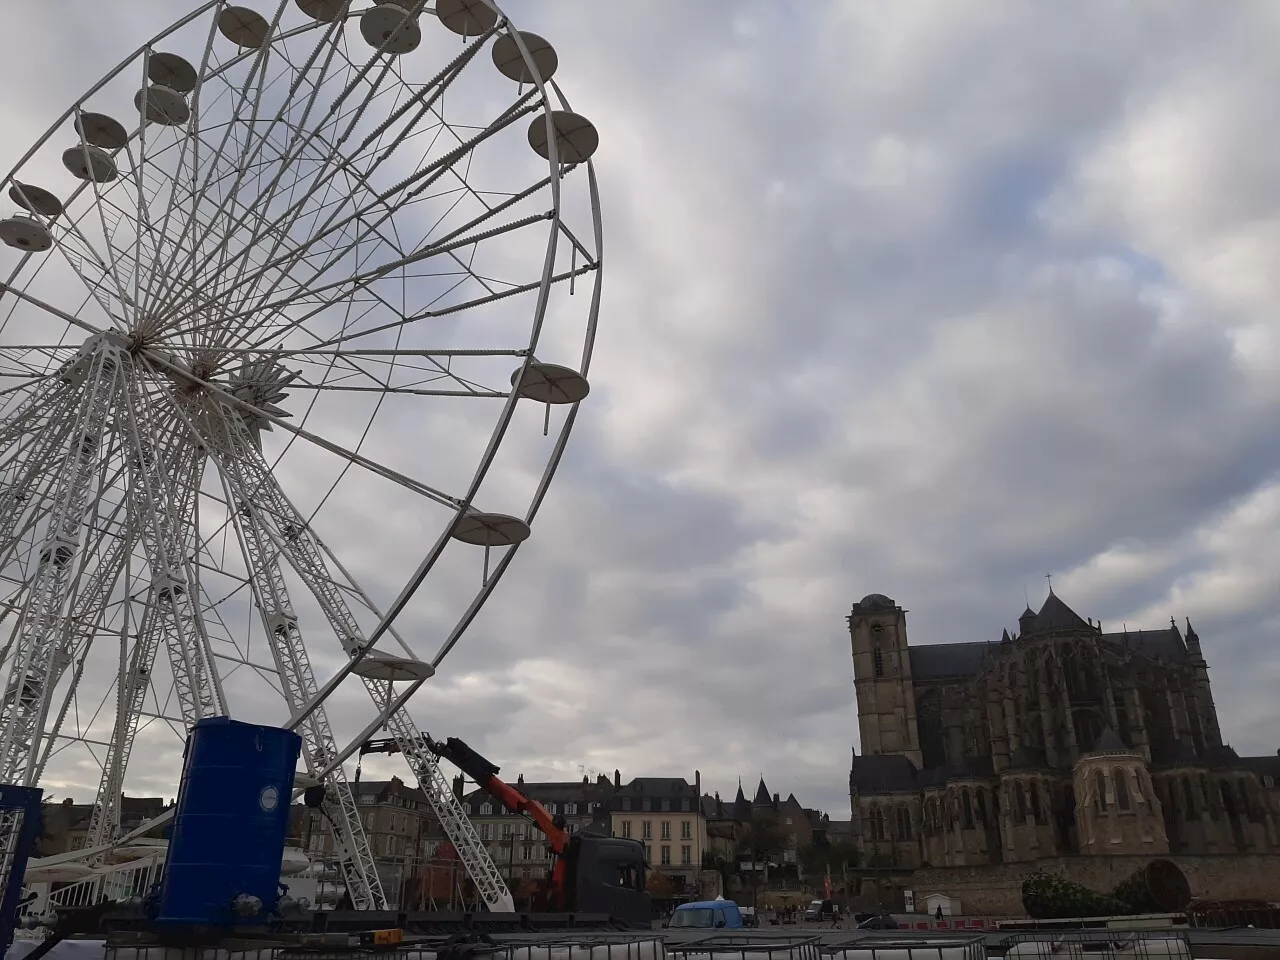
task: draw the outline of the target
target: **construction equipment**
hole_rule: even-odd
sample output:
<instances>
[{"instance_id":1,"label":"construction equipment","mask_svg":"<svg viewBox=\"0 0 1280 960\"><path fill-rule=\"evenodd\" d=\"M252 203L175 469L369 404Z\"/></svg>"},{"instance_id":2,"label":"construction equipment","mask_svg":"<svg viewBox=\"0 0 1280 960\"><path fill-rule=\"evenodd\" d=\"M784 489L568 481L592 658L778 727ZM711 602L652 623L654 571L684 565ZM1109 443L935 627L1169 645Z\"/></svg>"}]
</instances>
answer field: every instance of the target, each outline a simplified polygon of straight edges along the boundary
<instances>
[{"instance_id":1,"label":"construction equipment","mask_svg":"<svg viewBox=\"0 0 1280 960\"><path fill-rule=\"evenodd\" d=\"M553 856L553 865L549 881L541 892L539 909L559 913L591 913L606 914L629 925L648 925L652 917L652 908L645 887L646 860L644 846L636 840L586 832L568 833L563 816L552 816L542 805L500 779L498 767L457 738L436 741L427 736L425 745L438 757L448 760L508 810L524 817L542 831Z\"/></svg>"}]
</instances>

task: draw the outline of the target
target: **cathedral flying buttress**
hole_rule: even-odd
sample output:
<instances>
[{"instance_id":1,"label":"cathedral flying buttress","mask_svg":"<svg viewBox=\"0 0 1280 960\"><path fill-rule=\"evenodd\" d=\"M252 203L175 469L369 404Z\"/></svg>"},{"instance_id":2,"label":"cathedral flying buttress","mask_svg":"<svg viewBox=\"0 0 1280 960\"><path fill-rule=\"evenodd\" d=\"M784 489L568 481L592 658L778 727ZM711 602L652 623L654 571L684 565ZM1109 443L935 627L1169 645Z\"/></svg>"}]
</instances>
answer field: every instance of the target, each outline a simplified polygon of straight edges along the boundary
<instances>
[{"instance_id":1,"label":"cathedral flying buttress","mask_svg":"<svg viewBox=\"0 0 1280 960\"><path fill-rule=\"evenodd\" d=\"M1199 638L1188 622L1186 629L1104 631L1102 624L1080 617L1052 591L1039 611L1024 610L1016 631L991 642L908 645L904 609L885 595L871 594L853 606L849 617L862 756L854 756L850 779L855 834L866 856L905 867L1011 862L1068 854L1273 852L1280 849L1280 812L1275 799L1280 757L1241 758L1223 742Z\"/></svg>"}]
</instances>

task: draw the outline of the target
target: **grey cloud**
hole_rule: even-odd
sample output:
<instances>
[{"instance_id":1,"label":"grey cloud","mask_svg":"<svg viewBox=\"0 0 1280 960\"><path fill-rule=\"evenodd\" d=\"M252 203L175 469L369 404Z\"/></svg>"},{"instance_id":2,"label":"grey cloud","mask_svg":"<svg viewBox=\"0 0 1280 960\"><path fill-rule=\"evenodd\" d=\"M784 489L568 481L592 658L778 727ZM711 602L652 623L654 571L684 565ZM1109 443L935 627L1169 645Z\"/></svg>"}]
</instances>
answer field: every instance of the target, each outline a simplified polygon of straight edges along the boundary
<instances>
[{"instance_id":1,"label":"grey cloud","mask_svg":"<svg viewBox=\"0 0 1280 960\"><path fill-rule=\"evenodd\" d=\"M851 600L877 589L904 603L917 642L994 639L1021 612L1024 584L1036 604L1046 570L1079 613L1146 627L1189 614L1205 639L1227 735L1239 751L1270 752L1275 714L1267 696L1275 623L1272 535L1280 513L1264 509L1277 469L1275 369L1251 367L1235 339L1240 328L1274 329L1275 290L1249 272L1274 252L1276 147L1256 127L1275 82L1258 38L1271 35L1269 10L1208 11L1194 3L1085 4L1049 9L991 2L978 11L934 3L701 6L510 2L510 14L557 45L567 97L600 126L606 255L604 304L590 398L532 538L464 640L413 708L424 728L465 737L525 776L576 776L577 767L692 776L725 794L763 772L771 787L846 816L845 776L856 727L843 616ZM398 590L432 526L419 506L356 478L321 520L325 537L383 603ZM10 123L29 138L135 35L161 16L155 3L103 25L95 48ZM449 481L466 473L485 437L480 420L443 409L420 429L451 448L438 473L412 450L379 449ZM474 588L479 567L444 565L399 626L428 650L448 620L448 600ZM529 418L508 438L509 468L485 488L493 501L514 503L540 448ZM1182 117L1196 126L1156 167L1149 130ZM358 696L344 694L333 710L349 728L361 717ZM317 496L302 465L284 475L301 499ZM165 767L155 758L138 774L159 791ZM47 14L26 13L36 33L53 35ZM1233 252L1229 271L1211 243Z\"/></svg>"}]
</instances>

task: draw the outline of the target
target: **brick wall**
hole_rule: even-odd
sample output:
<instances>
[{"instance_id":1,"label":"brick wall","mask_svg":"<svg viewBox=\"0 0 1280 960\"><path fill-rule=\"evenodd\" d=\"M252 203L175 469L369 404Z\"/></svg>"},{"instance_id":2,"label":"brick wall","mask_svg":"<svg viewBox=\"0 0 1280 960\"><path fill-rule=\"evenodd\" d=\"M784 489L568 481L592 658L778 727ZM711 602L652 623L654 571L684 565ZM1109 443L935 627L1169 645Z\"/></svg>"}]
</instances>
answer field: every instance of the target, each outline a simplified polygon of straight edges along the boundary
<instances>
[{"instance_id":1,"label":"brick wall","mask_svg":"<svg viewBox=\"0 0 1280 960\"><path fill-rule=\"evenodd\" d=\"M983 866L916 869L910 882L917 903L923 903L928 895L938 893L959 898L965 915L1025 916L1021 901L1021 882L1028 873L1038 871L1060 874L1099 893L1108 893L1153 858L1135 855L1044 858L1034 862ZM1178 855L1165 858L1177 864L1187 877L1194 897L1280 900L1280 855Z\"/></svg>"}]
</instances>

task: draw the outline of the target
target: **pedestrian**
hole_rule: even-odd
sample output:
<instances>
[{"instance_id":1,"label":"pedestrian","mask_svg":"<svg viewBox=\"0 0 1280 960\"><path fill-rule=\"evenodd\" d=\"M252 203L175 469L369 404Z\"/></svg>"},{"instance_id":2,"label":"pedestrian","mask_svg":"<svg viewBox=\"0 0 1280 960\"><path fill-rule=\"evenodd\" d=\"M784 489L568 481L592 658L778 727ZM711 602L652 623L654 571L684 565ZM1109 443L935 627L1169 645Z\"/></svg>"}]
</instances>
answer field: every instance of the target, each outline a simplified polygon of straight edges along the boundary
<instances>
[{"instance_id":1,"label":"pedestrian","mask_svg":"<svg viewBox=\"0 0 1280 960\"><path fill-rule=\"evenodd\" d=\"M935 916L935 921L942 921L944 916L942 909L941 904L939 904L936 909Z\"/></svg>"}]
</instances>

